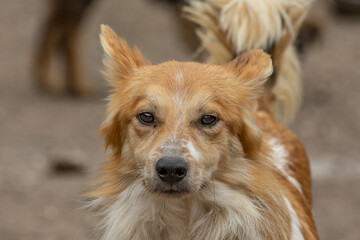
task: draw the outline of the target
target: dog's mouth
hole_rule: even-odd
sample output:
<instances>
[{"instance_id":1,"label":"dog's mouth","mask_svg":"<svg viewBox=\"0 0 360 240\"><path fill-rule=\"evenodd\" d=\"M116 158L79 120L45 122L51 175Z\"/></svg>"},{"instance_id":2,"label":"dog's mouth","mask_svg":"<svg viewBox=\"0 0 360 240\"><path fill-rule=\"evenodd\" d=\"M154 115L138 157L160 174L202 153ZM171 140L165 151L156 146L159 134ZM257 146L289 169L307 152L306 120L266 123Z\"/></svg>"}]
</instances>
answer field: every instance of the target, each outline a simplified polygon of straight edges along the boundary
<instances>
[{"instance_id":1,"label":"dog's mouth","mask_svg":"<svg viewBox=\"0 0 360 240\"><path fill-rule=\"evenodd\" d=\"M161 197L170 198L182 198L188 195L189 193L188 191L184 191L170 190L167 190L163 191L156 191Z\"/></svg>"},{"instance_id":2,"label":"dog's mouth","mask_svg":"<svg viewBox=\"0 0 360 240\"><path fill-rule=\"evenodd\" d=\"M148 189L151 192L159 195L163 197L179 197L184 196L190 194L190 189L187 183L184 182L175 184L168 184L160 181L156 181L155 183L148 181L144 180L143 183L144 187Z\"/></svg>"},{"instance_id":3,"label":"dog's mouth","mask_svg":"<svg viewBox=\"0 0 360 240\"><path fill-rule=\"evenodd\" d=\"M172 190L166 190L168 191L164 191L162 192L170 195L173 195L178 194L183 192Z\"/></svg>"},{"instance_id":4,"label":"dog's mouth","mask_svg":"<svg viewBox=\"0 0 360 240\"><path fill-rule=\"evenodd\" d=\"M181 197L189 194L190 192L188 188L188 186L180 184L181 185L174 184L176 185L158 184L154 189L153 191L161 196L166 197Z\"/></svg>"}]
</instances>

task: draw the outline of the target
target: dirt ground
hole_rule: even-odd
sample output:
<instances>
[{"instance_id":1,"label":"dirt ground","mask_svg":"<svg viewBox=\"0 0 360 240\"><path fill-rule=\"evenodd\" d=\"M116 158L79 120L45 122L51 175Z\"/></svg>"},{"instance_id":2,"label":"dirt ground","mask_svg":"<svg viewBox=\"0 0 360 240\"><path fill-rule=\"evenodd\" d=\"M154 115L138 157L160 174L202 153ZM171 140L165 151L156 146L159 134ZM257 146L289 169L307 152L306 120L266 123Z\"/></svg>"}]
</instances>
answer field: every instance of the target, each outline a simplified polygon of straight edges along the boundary
<instances>
[{"instance_id":1,"label":"dirt ground","mask_svg":"<svg viewBox=\"0 0 360 240\"><path fill-rule=\"evenodd\" d=\"M98 137L98 128L104 116L106 84L100 73L102 52L98 39L99 25L106 22L130 42L137 45L150 60L155 63L171 59L191 61L193 49L182 32L183 27L178 20L177 10L166 1L144 0L102 0L93 6L84 25L81 46L83 64L87 78L97 87L97 96L91 99L76 99L64 96L54 96L40 93L36 88L30 71L35 48L39 39L38 35L47 15L48 1L1 1L0 6L0 159L0 240L80 240L99 239L94 233L98 219L82 208L80 197L96 174L96 170L105 159L102 140ZM319 0L316 9L324 16L325 22L322 38L309 49L303 59L304 79L305 83L303 106L296 120L291 127L304 143L311 160L313 180L314 214L321 239L334 240L360 240L360 164L359 160L360 136L360 15L339 15L334 12L334 7L330 1ZM60 174L53 170L58 161L68 161L78 164L83 170L73 174Z\"/></svg>"}]
</instances>

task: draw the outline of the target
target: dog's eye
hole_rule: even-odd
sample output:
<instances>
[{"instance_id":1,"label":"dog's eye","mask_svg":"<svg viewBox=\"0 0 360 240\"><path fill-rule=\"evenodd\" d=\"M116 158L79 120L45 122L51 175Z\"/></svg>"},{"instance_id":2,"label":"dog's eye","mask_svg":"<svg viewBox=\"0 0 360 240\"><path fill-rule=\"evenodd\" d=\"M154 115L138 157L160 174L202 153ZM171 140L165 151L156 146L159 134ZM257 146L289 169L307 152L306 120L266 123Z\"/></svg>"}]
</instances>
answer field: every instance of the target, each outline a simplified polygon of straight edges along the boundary
<instances>
[{"instance_id":1,"label":"dog's eye","mask_svg":"<svg viewBox=\"0 0 360 240\"><path fill-rule=\"evenodd\" d=\"M151 124L155 122L155 118L152 114L148 112L144 112L144 113L139 114L137 117L141 123L147 125Z\"/></svg>"},{"instance_id":2,"label":"dog's eye","mask_svg":"<svg viewBox=\"0 0 360 240\"><path fill-rule=\"evenodd\" d=\"M203 125L208 127L212 126L216 124L218 120L218 118L212 115L205 115L201 118L200 123Z\"/></svg>"}]
</instances>

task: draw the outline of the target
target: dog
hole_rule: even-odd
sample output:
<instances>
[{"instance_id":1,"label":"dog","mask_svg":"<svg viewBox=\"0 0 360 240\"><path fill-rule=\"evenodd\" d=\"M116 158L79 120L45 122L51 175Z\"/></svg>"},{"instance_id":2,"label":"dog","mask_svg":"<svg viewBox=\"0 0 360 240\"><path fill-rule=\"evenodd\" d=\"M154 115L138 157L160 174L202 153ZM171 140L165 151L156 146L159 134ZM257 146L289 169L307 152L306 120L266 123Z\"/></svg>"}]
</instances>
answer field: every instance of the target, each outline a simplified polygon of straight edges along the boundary
<instances>
[{"instance_id":1,"label":"dog","mask_svg":"<svg viewBox=\"0 0 360 240\"><path fill-rule=\"evenodd\" d=\"M311 210L311 184L309 164L306 153L298 138L289 130L275 120L266 96L267 82L273 71L272 58L261 50L250 50L242 53L233 60L221 65L171 61L154 66L145 59L137 48L132 48L109 27L102 25L100 37L105 54L104 62L106 69L104 73L112 88L106 118L101 127L101 132L104 137L106 149L111 148L110 159L105 164L95 186L87 195L91 199L90 206L104 214L102 239L110 240L121 239L251 239L312 240L318 237Z\"/></svg>"}]
</instances>

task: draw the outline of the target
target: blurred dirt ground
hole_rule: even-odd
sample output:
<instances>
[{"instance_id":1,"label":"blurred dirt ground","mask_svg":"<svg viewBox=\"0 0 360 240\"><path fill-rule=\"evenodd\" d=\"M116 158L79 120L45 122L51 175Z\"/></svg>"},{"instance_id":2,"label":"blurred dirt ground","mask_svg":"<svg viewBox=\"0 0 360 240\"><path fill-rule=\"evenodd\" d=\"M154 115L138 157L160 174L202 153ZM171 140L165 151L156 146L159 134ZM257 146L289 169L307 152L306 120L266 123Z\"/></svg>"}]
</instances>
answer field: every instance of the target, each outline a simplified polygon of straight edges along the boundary
<instances>
[{"instance_id":1,"label":"blurred dirt ground","mask_svg":"<svg viewBox=\"0 0 360 240\"><path fill-rule=\"evenodd\" d=\"M33 56L39 39L38 35L47 15L48 5L47 0L31 1L1 1L0 14L0 65L0 240L65 240L74 239L79 240L98 239L94 232L97 219L81 207L80 194L84 192L105 157L102 140L98 136L98 128L104 116L106 85L99 72L102 52L98 39L99 25L106 22L130 42L137 45L148 59L155 63L171 59L182 60L191 60L193 50L183 33L176 8L164 1L146 0L105 0L95 3L84 24L81 47L83 63L88 78L97 88L98 96L91 99L76 99L64 96L52 96L40 93L36 88L30 72ZM326 19L321 40L311 47L305 56L303 65L305 82L303 108L291 127L305 144L311 160L313 172L314 213L321 239L334 240L358 240L360 236L360 164L359 160L360 136L360 15L336 15L332 2L319 0L315 7ZM65 161L75 163L81 171L72 174L62 170L67 166L52 166Z\"/></svg>"}]
</instances>

